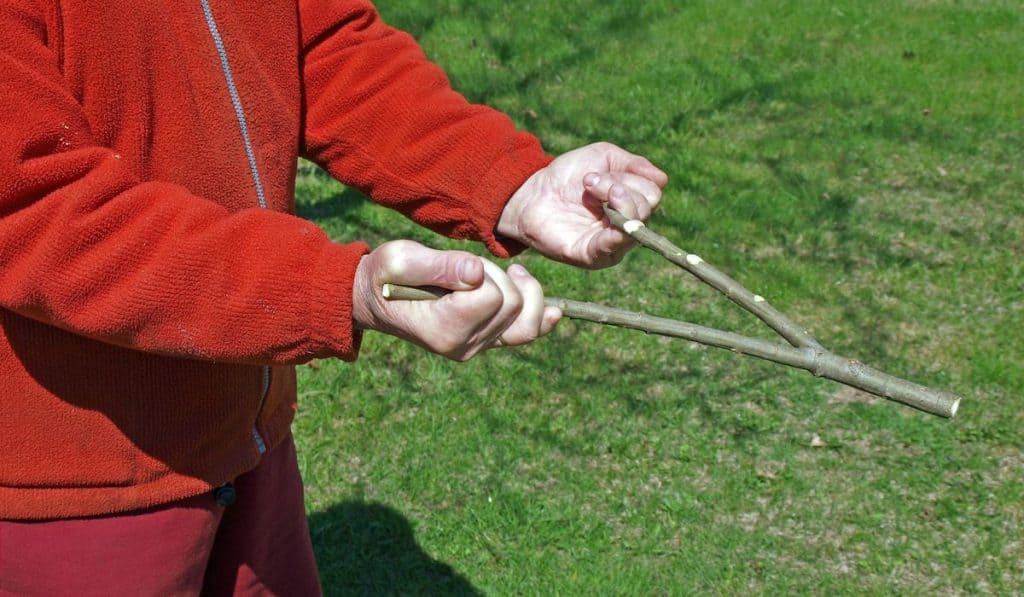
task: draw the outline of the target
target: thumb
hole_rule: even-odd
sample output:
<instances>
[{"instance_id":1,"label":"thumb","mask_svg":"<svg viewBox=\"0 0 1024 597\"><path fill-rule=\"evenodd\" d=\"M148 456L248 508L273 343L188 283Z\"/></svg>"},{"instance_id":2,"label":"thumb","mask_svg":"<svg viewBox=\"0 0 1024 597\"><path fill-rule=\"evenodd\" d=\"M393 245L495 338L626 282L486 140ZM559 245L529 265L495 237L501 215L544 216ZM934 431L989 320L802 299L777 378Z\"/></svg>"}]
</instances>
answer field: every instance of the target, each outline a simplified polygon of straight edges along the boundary
<instances>
[{"instance_id":1,"label":"thumb","mask_svg":"<svg viewBox=\"0 0 1024 597\"><path fill-rule=\"evenodd\" d=\"M462 251L438 251L411 241L396 241L382 246L386 251L384 256L385 271L382 282L387 282L411 286L435 286L451 290L471 290L479 287L484 282L484 266L480 258L470 253Z\"/></svg>"},{"instance_id":2,"label":"thumb","mask_svg":"<svg viewBox=\"0 0 1024 597\"><path fill-rule=\"evenodd\" d=\"M453 290L470 290L478 288L483 283L485 276L484 264L480 258L472 254L458 251L439 252L432 269L427 272L429 279L426 284L434 285Z\"/></svg>"}]
</instances>

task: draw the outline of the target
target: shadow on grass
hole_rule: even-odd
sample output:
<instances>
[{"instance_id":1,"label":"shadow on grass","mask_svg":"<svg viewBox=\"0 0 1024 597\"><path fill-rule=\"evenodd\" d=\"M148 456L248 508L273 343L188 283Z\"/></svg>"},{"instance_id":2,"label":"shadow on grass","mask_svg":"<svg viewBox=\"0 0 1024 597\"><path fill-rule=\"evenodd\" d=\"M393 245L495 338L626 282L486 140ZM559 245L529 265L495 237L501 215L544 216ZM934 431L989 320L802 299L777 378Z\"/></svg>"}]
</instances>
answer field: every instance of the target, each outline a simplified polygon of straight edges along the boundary
<instances>
[{"instance_id":1,"label":"shadow on grass","mask_svg":"<svg viewBox=\"0 0 1024 597\"><path fill-rule=\"evenodd\" d=\"M309 523L325 596L356 595L437 595L478 596L483 594L450 566L431 557L416 542L410 522L399 512L385 505L358 501L345 501L309 516Z\"/></svg>"},{"instance_id":2,"label":"shadow on grass","mask_svg":"<svg viewBox=\"0 0 1024 597\"><path fill-rule=\"evenodd\" d=\"M608 379L615 379L614 386L621 388L620 392L606 394L605 399L619 404L608 406L617 410L619 416L634 420L626 426L645 425L655 428L688 419L695 408L699 414L701 423L740 444L752 442L766 434L775 433L773 414L783 408L780 399L785 397L761 391L780 371L772 366L744 368L741 376L728 371L731 362L727 358L717 365L711 362L680 371L666 369L656 365L645 368L634 363L615 362L613 358L605 360L601 369L596 371L583 368L559 368L556 375L550 377L545 387L550 393L561 394L576 402L580 411L586 410L582 403L592 399L582 388L612 387ZM556 448L562 453L577 457L593 456L595 448L606 445L603 440L595 442L595 437L544 425L522 426L520 422L483 414L489 429L497 438L504 434L526 436L538 444ZM551 371L549 362L539 355L520 354L515 357L538 371ZM657 396L627 391L633 388L665 387L664 394ZM571 355L575 349L566 346L564 354ZM686 353L674 353L684 359ZM734 354L736 359L747 358ZM751 409L756 405L758 414Z\"/></svg>"},{"instance_id":3,"label":"shadow on grass","mask_svg":"<svg viewBox=\"0 0 1024 597\"><path fill-rule=\"evenodd\" d=\"M369 201L367 197L355 188L345 187L343 191L332 196L328 199L312 203L302 200L302 197L297 197L296 206L296 215L300 217L314 222L335 217L343 218ZM323 173L324 178L330 176Z\"/></svg>"},{"instance_id":4,"label":"shadow on grass","mask_svg":"<svg viewBox=\"0 0 1024 597\"><path fill-rule=\"evenodd\" d=\"M397 216L398 212L374 202L360 191L351 187L341 187L341 190L322 197L299 188L296 193L296 215L320 226L338 242L364 241L375 247L384 242L401 238L413 240L435 248L455 248L444 244L448 239L424 227L415 225L403 217ZM395 217L368 216L368 212L374 210L391 212ZM331 181L330 175L320 170L314 170L312 175L325 181Z\"/></svg>"}]
</instances>

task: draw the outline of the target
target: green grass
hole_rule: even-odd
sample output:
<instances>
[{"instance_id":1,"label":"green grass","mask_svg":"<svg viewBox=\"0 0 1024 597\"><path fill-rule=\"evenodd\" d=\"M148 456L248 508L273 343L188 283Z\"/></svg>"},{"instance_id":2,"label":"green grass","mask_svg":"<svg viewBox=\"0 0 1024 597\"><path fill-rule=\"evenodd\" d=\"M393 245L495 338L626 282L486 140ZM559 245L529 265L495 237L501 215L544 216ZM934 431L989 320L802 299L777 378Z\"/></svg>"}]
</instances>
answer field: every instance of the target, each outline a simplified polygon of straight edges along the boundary
<instances>
[{"instance_id":1,"label":"green grass","mask_svg":"<svg viewBox=\"0 0 1024 597\"><path fill-rule=\"evenodd\" d=\"M382 335L368 335L357 364L323 361L300 370L301 407L296 427L313 535L326 594L500 594L873 593L1011 593L1024 590L1024 204L1024 12L1017 1L778 1L514 2L379 2L385 19L412 32L468 98L503 109L555 154L594 140L609 140L652 157L673 179L651 227L728 272L813 331L826 345L901 376L964 394L958 418L942 421L798 372L688 343L566 320L550 337L520 350L492 351L466 364L451 363ZM654 255L637 250L614 270L584 273L528 254L520 258L554 295L613 304L750 333L763 333L757 322ZM437 247L480 248L438 238L302 165L297 196L299 210L339 240L413 238ZM826 447L810 447L816 433Z\"/></svg>"}]
</instances>

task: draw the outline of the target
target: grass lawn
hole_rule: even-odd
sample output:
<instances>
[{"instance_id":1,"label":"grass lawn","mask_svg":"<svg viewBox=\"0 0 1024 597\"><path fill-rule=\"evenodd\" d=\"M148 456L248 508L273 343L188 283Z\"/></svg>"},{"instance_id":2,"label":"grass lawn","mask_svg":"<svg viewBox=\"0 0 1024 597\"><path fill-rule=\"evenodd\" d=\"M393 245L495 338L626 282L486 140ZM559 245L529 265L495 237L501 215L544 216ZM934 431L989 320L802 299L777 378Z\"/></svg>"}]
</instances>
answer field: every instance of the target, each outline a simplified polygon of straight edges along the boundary
<instances>
[{"instance_id":1,"label":"grass lawn","mask_svg":"<svg viewBox=\"0 0 1024 597\"><path fill-rule=\"evenodd\" d=\"M595 140L609 140L648 156L672 176L653 228L734 276L813 331L825 345L897 375L964 395L957 419L941 420L786 368L680 341L567 320L541 342L455 364L382 335L368 335L357 364L321 361L300 369L301 408L296 427L312 529L326 594L482 594L891 593L1014 593L1024 589L1024 146L1024 14L1018 0L837 0L833 2L672 0L536 2L381 0L384 18L412 32L468 98L503 109L555 154ZM635 250L619 268L589 274L527 254L519 258L554 295L610 304L753 334L765 333L757 321L650 252ZM304 163L297 193L298 209L339 240L412 238L436 247L482 249L442 239L375 205Z\"/></svg>"}]
</instances>

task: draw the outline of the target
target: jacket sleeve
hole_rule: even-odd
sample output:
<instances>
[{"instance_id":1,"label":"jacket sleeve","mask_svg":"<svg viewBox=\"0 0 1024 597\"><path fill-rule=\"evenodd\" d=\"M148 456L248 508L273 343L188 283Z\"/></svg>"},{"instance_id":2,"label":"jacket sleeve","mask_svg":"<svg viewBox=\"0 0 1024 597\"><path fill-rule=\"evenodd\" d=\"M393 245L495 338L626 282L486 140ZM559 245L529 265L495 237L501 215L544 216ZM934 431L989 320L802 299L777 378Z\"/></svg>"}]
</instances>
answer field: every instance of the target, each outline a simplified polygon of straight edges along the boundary
<instances>
[{"instance_id":1,"label":"jacket sleeve","mask_svg":"<svg viewBox=\"0 0 1024 597\"><path fill-rule=\"evenodd\" d=\"M0 317L4 309L97 340L149 352L198 359L255 364L291 363L329 355L355 359L359 341L351 318L352 282L355 268L367 248L364 244L340 245L331 242L318 227L293 216L256 209L233 213L177 185L139 180L114 152L94 141L80 105L63 83L54 54L47 48L45 19L26 3L17 1L0 4Z\"/></svg>"},{"instance_id":2,"label":"jacket sleeve","mask_svg":"<svg viewBox=\"0 0 1024 597\"><path fill-rule=\"evenodd\" d=\"M442 70L428 61L412 37L385 25L369 1L299 0L304 86L304 154L343 182L361 189L377 202L392 207L417 222L449 237L482 240L493 253L503 257L523 249L516 243L495 238L494 229L508 198L531 174L551 162L534 136L517 131L508 117L488 107L470 104L451 88Z\"/></svg>"}]
</instances>

